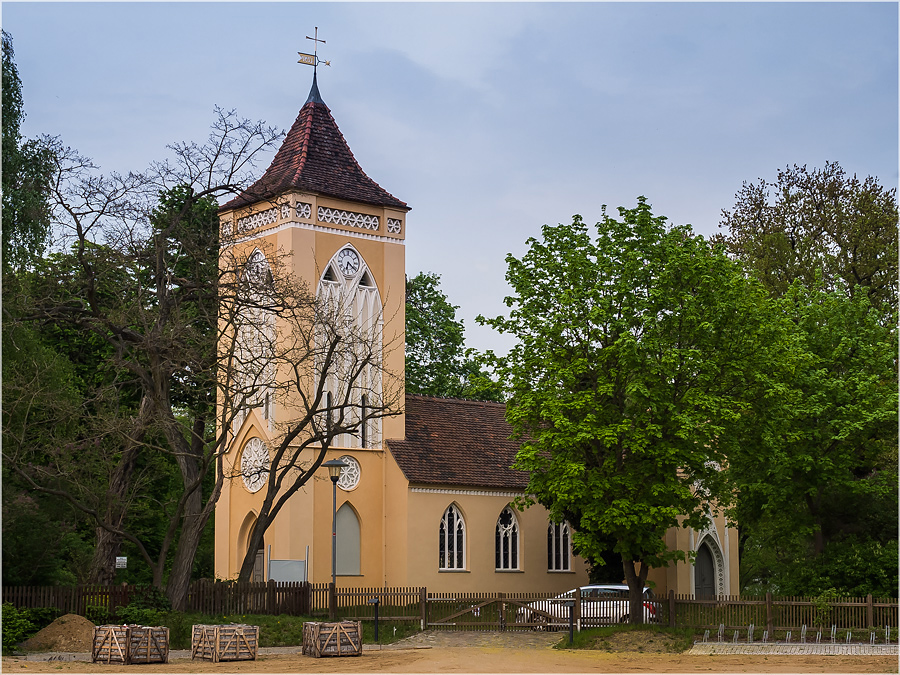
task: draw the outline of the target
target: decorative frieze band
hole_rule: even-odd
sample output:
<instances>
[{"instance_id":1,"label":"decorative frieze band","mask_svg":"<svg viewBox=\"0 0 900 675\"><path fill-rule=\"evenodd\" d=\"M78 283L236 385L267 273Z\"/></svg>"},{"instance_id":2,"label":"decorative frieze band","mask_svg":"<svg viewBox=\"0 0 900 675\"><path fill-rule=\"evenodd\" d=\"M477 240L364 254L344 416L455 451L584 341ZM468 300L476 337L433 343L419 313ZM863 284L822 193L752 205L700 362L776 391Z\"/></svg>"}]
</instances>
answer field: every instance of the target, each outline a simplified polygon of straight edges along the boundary
<instances>
[{"instance_id":1,"label":"decorative frieze band","mask_svg":"<svg viewBox=\"0 0 900 675\"><path fill-rule=\"evenodd\" d=\"M440 488L424 488L412 487L409 491L418 493L439 494L470 496L480 496L501 497L514 498L522 495L522 492L495 491L489 490L473 490Z\"/></svg>"},{"instance_id":2,"label":"decorative frieze band","mask_svg":"<svg viewBox=\"0 0 900 675\"><path fill-rule=\"evenodd\" d=\"M352 212L337 209L333 209L320 206L318 209L318 220L322 222L362 228L362 229L379 230L379 220L378 216Z\"/></svg>"},{"instance_id":3,"label":"decorative frieze band","mask_svg":"<svg viewBox=\"0 0 900 675\"><path fill-rule=\"evenodd\" d=\"M221 220L221 229L223 236L240 235L265 226L276 224L279 220L284 221L291 219L291 206L287 203L240 218L237 221L237 231L233 232L233 219ZM367 230L378 231L380 226L380 220L379 216L319 206L317 212L319 222L353 227ZM297 202L293 209L295 217L304 220L312 220L312 204L305 202ZM402 229L402 220L394 218L387 218L387 232L391 234L400 234Z\"/></svg>"},{"instance_id":4,"label":"decorative frieze band","mask_svg":"<svg viewBox=\"0 0 900 675\"><path fill-rule=\"evenodd\" d=\"M238 219L237 224L237 232L241 233L250 231L266 225L270 225L276 223L278 216L277 209L273 207L267 210L263 211Z\"/></svg>"}]
</instances>

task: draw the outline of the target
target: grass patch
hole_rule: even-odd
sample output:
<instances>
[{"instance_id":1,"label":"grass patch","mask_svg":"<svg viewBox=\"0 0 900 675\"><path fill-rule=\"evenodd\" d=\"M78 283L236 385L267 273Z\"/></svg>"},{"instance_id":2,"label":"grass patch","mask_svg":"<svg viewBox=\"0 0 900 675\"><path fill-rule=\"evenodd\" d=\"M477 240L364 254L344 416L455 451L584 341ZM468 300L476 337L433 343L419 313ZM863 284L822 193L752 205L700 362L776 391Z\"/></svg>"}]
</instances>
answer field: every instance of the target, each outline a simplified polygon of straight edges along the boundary
<instances>
[{"instance_id":1,"label":"grass patch","mask_svg":"<svg viewBox=\"0 0 900 675\"><path fill-rule=\"evenodd\" d=\"M170 649L190 649L192 634L192 626L196 624L212 625L225 624L242 624L259 626L259 647L270 647L298 646L302 644L302 636L303 624L308 621L324 621L320 618L285 615L232 614L226 615L207 615L196 613L171 612L159 613L159 624L170 628ZM389 644L419 632L419 622L379 621L379 644ZM374 621L362 621L363 644L374 644Z\"/></svg>"},{"instance_id":2,"label":"grass patch","mask_svg":"<svg viewBox=\"0 0 900 675\"><path fill-rule=\"evenodd\" d=\"M586 629L574 633L572 645L569 645L567 632L553 648L560 649L581 649L611 651L624 651L681 653L691 648L696 637L693 628L673 628L665 626L617 624L617 625Z\"/></svg>"}]
</instances>

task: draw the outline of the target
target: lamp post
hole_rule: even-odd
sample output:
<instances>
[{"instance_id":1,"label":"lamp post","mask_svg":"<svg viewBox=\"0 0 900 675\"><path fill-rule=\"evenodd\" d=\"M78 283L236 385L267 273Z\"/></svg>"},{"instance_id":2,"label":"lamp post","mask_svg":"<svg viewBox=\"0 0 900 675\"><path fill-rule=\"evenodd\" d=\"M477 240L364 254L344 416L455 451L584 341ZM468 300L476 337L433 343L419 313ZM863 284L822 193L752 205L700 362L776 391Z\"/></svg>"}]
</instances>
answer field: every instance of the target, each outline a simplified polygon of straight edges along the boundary
<instances>
[{"instance_id":1,"label":"lamp post","mask_svg":"<svg viewBox=\"0 0 900 675\"><path fill-rule=\"evenodd\" d=\"M333 487L333 508L332 531L332 587L335 588L336 576L336 488L342 469L348 466L346 463L338 459L332 459L322 464L327 468Z\"/></svg>"}]
</instances>

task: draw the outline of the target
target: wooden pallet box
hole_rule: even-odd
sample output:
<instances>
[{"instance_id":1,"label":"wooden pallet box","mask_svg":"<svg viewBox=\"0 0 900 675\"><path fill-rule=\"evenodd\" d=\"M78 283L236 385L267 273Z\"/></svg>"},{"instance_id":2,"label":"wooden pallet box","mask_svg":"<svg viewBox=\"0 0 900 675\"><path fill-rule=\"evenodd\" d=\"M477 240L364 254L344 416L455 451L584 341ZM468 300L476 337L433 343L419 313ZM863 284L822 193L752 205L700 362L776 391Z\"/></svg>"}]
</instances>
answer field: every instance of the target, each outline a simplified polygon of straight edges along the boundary
<instances>
[{"instance_id":1,"label":"wooden pallet box","mask_svg":"<svg viewBox=\"0 0 900 675\"><path fill-rule=\"evenodd\" d=\"M129 648L129 627L125 625L101 625L94 628L91 654L93 663L105 663L128 664Z\"/></svg>"},{"instance_id":2,"label":"wooden pallet box","mask_svg":"<svg viewBox=\"0 0 900 675\"><path fill-rule=\"evenodd\" d=\"M214 662L225 661L256 660L258 651L258 626L253 626L241 624L229 624L227 625L194 625L192 632L192 659L197 658L205 659Z\"/></svg>"},{"instance_id":3,"label":"wooden pallet box","mask_svg":"<svg viewBox=\"0 0 900 675\"><path fill-rule=\"evenodd\" d=\"M169 650L169 629L165 627L154 627L134 625L105 625L95 627L92 646L92 662L112 664L168 663Z\"/></svg>"},{"instance_id":4,"label":"wooden pallet box","mask_svg":"<svg viewBox=\"0 0 900 675\"><path fill-rule=\"evenodd\" d=\"M362 652L362 630L360 621L345 621L337 623L306 622L303 627L301 653L315 657L328 656L360 656Z\"/></svg>"},{"instance_id":5,"label":"wooden pallet box","mask_svg":"<svg viewBox=\"0 0 900 675\"><path fill-rule=\"evenodd\" d=\"M129 663L133 664L146 663L167 663L169 652L169 627L160 627L138 626L129 626L130 631L129 640Z\"/></svg>"}]
</instances>

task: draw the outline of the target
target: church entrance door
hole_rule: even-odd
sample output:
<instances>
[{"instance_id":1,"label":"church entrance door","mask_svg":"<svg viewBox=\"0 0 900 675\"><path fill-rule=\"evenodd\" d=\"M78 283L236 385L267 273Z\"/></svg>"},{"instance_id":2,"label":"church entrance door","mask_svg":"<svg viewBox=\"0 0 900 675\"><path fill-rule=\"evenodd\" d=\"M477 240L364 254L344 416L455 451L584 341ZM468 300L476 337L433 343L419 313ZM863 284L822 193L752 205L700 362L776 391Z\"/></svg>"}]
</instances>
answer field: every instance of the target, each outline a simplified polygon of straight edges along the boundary
<instances>
[{"instance_id":1,"label":"church entrance door","mask_svg":"<svg viewBox=\"0 0 900 675\"><path fill-rule=\"evenodd\" d=\"M714 597L716 593L715 584L715 568L712 554L708 545L704 543L700 547L697 552L694 569L695 575L695 595L697 598Z\"/></svg>"}]
</instances>

